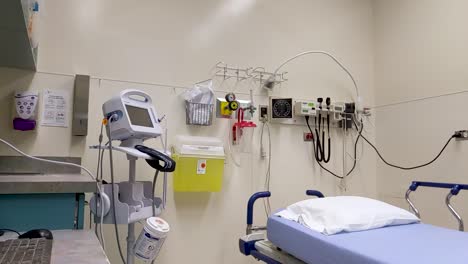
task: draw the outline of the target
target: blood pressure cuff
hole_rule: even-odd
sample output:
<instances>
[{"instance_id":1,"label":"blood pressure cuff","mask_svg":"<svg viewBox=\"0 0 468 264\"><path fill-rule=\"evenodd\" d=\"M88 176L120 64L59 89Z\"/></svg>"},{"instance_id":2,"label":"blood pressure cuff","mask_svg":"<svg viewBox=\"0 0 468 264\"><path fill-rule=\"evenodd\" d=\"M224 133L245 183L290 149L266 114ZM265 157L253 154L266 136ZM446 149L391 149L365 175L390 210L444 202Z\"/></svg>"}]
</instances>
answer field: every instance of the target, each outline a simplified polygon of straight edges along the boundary
<instances>
[{"instance_id":1,"label":"blood pressure cuff","mask_svg":"<svg viewBox=\"0 0 468 264\"><path fill-rule=\"evenodd\" d=\"M152 157L154 159L146 159L146 162L153 168L162 172L172 172L174 171L176 166L176 162L172 159L166 155L154 149L141 145L136 145L135 148L141 152L142 152Z\"/></svg>"}]
</instances>

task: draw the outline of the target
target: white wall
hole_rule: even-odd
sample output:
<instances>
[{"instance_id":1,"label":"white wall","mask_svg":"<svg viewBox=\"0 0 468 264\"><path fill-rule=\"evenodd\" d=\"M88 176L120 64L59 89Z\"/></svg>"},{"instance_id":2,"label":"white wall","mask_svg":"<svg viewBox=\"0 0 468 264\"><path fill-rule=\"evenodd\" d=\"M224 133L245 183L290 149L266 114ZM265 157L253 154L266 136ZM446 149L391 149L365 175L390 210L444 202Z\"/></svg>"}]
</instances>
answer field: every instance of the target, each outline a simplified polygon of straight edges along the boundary
<instances>
[{"instance_id":1,"label":"white wall","mask_svg":"<svg viewBox=\"0 0 468 264\"><path fill-rule=\"evenodd\" d=\"M376 110L377 144L383 155L391 162L408 166L419 164L431 160L440 150L453 131L467 128L466 109L468 75L467 58L468 30L466 26L468 22L465 11L468 7L468 1L407 0L385 1L375 2L376 76L376 101L378 106ZM431 166L412 171L403 171L387 167L380 162L377 167L378 183L378 192L381 198L401 206L407 207L403 197L406 190L412 180L419 180L462 183L467 183L467 170L466 155L468 148L467 142L455 142L450 144L441 158ZM424 221L453 228L457 227L456 222L445 207L444 199L449 190L421 190L414 195L416 203L420 208ZM468 217L468 211L463 206L468 200L468 194L463 192L453 199L464 217Z\"/></svg>"},{"instance_id":2,"label":"white wall","mask_svg":"<svg viewBox=\"0 0 468 264\"><path fill-rule=\"evenodd\" d=\"M344 0L322 1L252 1L242 0L208 1L140 1L136 3L125 1L71 1L49 0L43 2L38 73L33 75L22 71L6 69L0 69L0 107L7 107L12 90L20 88L39 89L73 89L73 79L69 74L88 74L92 76L90 103L89 136L85 138L71 137L69 129L39 127L37 132L24 134L8 130L9 122L1 108L1 136L13 141L25 150L38 155L82 155L84 165L94 170L96 165L96 152L86 148L91 144L96 144L102 103L118 91L128 88L142 89L152 95L158 112L168 115L169 143L178 134L217 136L226 139L229 126L227 120L216 120L214 126L207 128L193 128L185 125L183 102L179 96L185 89L181 88L210 77L213 65L220 61L241 66L264 66L271 70L287 57L308 49L320 49L330 51L343 61L355 75L365 102L373 106L374 62L373 13L371 0L348 1ZM263 186L266 163L259 158L259 129L255 130L252 153L241 153L242 168L236 168L230 159L226 165L223 192L208 194L169 193L167 210L162 216L171 223L172 231L159 258L160 263L256 263L238 253L237 238L245 232L245 208L248 197ZM336 179L320 171L312 161L310 145L302 142L304 127L272 125L273 154L272 175L273 209L304 198L304 189L317 188L329 195L341 193ZM314 98L320 96L330 96L338 101L350 100L354 91L348 78L329 59L317 56L296 61L287 67L289 81L274 93L301 98ZM360 161L357 169L348 180L348 193L376 197L375 157L367 154ZM236 86L232 79L222 83L217 79L215 90L221 91L235 90L242 98L246 98L249 87L255 87L256 104L267 104L267 94L258 87L258 83L241 83ZM113 263L119 263L111 226L106 228L107 252ZM333 170L341 171L341 136L335 131ZM117 178L123 181L127 176L127 165L123 155L118 155L116 164ZM152 178L153 172L142 160L138 165L138 179L147 180ZM265 217L260 205L257 210L258 224L263 224ZM1 145L0 154L12 154ZM125 229L122 225L121 235L124 246ZM347 138L348 149L352 148L351 138ZM226 92L217 92L221 97Z\"/></svg>"}]
</instances>

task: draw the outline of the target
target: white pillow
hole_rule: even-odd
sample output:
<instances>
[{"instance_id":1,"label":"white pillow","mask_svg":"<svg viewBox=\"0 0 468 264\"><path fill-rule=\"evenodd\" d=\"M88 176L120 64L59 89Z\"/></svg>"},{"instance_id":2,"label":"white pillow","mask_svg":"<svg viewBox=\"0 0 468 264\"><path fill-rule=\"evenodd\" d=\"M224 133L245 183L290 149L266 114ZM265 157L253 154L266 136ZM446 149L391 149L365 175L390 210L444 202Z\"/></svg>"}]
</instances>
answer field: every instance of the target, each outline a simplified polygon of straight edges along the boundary
<instances>
[{"instance_id":1,"label":"white pillow","mask_svg":"<svg viewBox=\"0 0 468 264\"><path fill-rule=\"evenodd\" d=\"M317 199L311 199L298 202L289 206L284 210L276 213L277 216L297 222L311 229L324 234L330 235L342 232L351 232L369 230L388 226L409 224L420 222L420 219L413 214L407 211L380 201L374 200L369 198L350 196L340 196L336 197L329 197Z\"/></svg>"}]
</instances>

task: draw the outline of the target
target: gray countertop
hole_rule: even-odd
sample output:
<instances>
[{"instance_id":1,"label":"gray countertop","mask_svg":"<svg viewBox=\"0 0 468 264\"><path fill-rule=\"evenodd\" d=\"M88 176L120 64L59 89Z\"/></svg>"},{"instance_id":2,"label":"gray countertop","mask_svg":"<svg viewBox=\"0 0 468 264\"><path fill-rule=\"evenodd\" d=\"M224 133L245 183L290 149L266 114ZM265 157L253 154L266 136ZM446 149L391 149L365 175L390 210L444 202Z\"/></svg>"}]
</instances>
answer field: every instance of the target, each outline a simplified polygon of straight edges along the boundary
<instances>
[{"instance_id":1,"label":"gray countertop","mask_svg":"<svg viewBox=\"0 0 468 264\"><path fill-rule=\"evenodd\" d=\"M53 242L51 260L51 264L110 264L110 263L96 236L92 230L53 230L52 232L54 237ZM0 241L17 238L15 233L6 233L4 236L0 237Z\"/></svg>"},{"instance_id":2,"label":"gray countertop","mask_svg":"<svg viewBox=\"0 0 468 264\"><path fill-rule=\"evenodd\" d=\"M96 183L89 175L75 174L44 174L46 175L38 174L0 174L0 194L38 193L83 193L96 192Z\"/></svg>"},{"instance_id":3,"label":"gray countertop","mask_svg":"<svg viewBox=\"0 0 468 264\"><path fill-rule=\"evenodd\" d=\"M54 239L52 250L52 255L51 264L110 264L110 263L97 238L93 231L89 230L58 230L56 231L52 231Z\"/></svg>"}]
</instances>

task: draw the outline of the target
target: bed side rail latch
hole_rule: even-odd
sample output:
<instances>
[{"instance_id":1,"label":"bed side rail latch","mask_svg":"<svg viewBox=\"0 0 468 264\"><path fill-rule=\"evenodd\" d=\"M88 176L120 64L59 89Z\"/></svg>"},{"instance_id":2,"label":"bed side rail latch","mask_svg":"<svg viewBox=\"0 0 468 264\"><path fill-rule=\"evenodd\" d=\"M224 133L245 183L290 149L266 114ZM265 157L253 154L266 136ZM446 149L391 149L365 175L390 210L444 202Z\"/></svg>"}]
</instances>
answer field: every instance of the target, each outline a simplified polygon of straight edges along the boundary
<instances>
[{"instance_id":1,"label":"bed side rail latch","mask_svg":"<svg viewBox=\"0 0 468 264\"><path fill-rule=\"evenodd\" d=\"M468 185L462 184L445 183L431 182L413 181L410 186L405 195L406 200L410 206L412 211L415 213L418 218L420 218L420 213L413 203L410 198L410 193L416 191L420 187L440 188L447 189L451 189L445 198L445 203L452 215L457 219L459 226L459 231L464 231L464 223L462 218L458 212L455 209L451 203L452 197L457 195L462 190L468 190Z\"/></svg>"},{"instance_id":2,"label":"bed side rail latch","mask_svg":"<svg viewBox=\"0 0 468 264\"><path fill-rule=\"evenodd\" d=\"M306 195L309 196L315 196L319 198L323 198L325 197L322 192L315 190L306 190Z\"/></svg>"}]
</instances>

